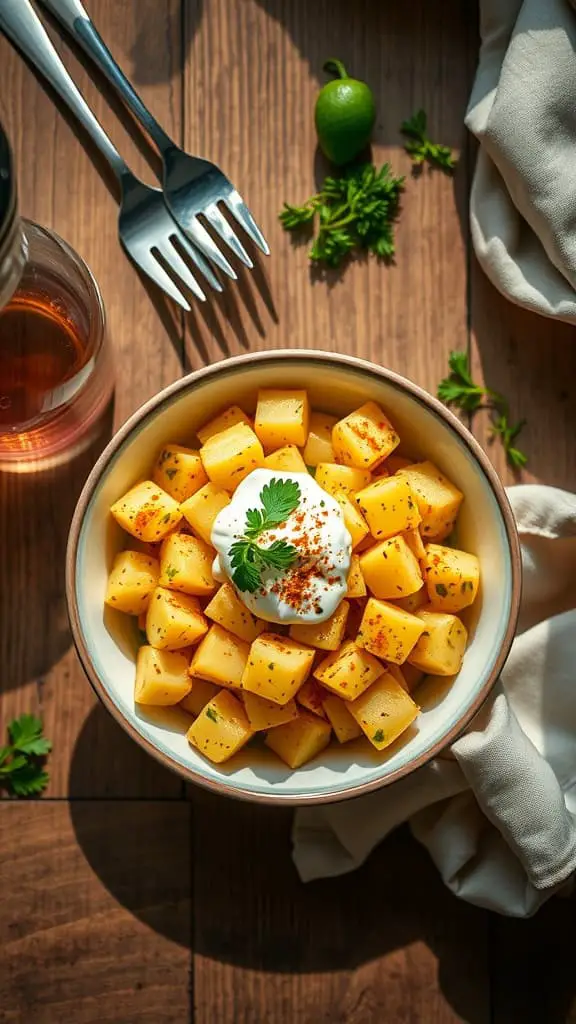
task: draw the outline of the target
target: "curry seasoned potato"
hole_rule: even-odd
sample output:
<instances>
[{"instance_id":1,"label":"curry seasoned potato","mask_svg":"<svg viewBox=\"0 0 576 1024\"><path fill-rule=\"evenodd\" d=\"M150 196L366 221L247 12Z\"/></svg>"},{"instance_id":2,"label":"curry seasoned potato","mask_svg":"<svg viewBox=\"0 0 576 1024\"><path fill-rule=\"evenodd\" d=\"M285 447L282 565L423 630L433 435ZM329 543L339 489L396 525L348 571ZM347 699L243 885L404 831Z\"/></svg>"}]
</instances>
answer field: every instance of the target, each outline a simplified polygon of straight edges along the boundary
<instances>
[{"instance_id":1,"label":"curry seasoned potato","mask_svg":"<svg viewBox=\"0 0 576 1024\"><path fill-rule=\"evenodd\" d=\"M390 455L400 442L399 436L381 408L374 402L370 401L336 423L332 432L332 444L337 461L350 466L371 469L375 467Z\"/></svg>"},{"instance_id":2,"label":"curry seasoned potato","mask_svg":"<svg viewBox=\"0 0 576 1024\"><path fill-rule=\"evenodd\" d=\"M306 679L310 671L314 657L314 650L278 634L270 633L262 633L251 645L241 684L244 689L282 705L287 703L297 692Z\"/></svg>"},{"instance_id":3,"label":"curry seasoned potato","mask_svg":"<svg viewBox=\"0 0 576 1024\"><path fill-rule=\"evenodd\" d=\"M242 703L229 691L221 690L202 710L188 730L187 737L190 744L195 747L211 761L218 764L226 761L252 738L253 731Z\"/></svg>"},{"instance_id":4,"label":"curry seasoned potato","mask_svg":"<svg viewBox=\"0 0 576 1024\"><path fill-rule=\"evenodd\" d=\"M107 605L127 614L139 616L147 608L151 594L157 584L160 570L159 562L156 558L131 550L126 550L119 553L115 558L108 580L105 601Z\"/></svg>"},{"instance_id":5,"label":"curry seasoned potato","mask_svg":"<svg viewBox=\"0 0 576 1024\"><path fill-rule=\"evenodd\" d=\"M291 445L301 447L305 445L308 434L310 411L308 396L306 390L290 389L263 389L259 391L254 426L255 432L263 446L268 451Z\"/></svg>"},{"instance_id":6,"label":"curry seasoned potato","mask_svg":"<svg viewBox=\"0 0 576 1024\"><path fill-rule=\"evenodd\" d=\"M178 503L155 483L150 480L145 480L132 488L110 507L111 513L121 527L134 537L146 542L154 543L163 539L182 518Z\"/></svg>"},{"instance_id":7,"label":"curry seasoned potato","mask_svg":"<svg viewBox=\"0 0 576 1024\"><path fill-rule=\"evenodd\" d=\"M263 467L264 453L260 441L250 426L242 422L209 437L200 450L201 459L207 475L214 486L227 491L233 491L244 478L256 468Z\"/></svg>"},{"instance_id":8,"label":"curry seasoned potato","mask_svg":"<svg viewBox=\"0 0 576 1024\"><path fill-rule=\"evenodd\" d=\"M191 688L191 684L188 674L188 659L182 654L157 649L143 644L139 649L136 662L136 673L134 698L136 703L157 706L168 706L177 704L185 697Z\"/></svg>"},{"instance_id":9,"label":"curry seasoned potato","mask_svg":"<svg viewBox=\"0 0 576 1024\"><path fill-rule=\"evenodd\" d=\"M158 456L153 473L153 480L177 501L181 502L185 500L207 483L208 479L203 466L199 451L175 444L168 444L162 448Z\"/></svg>"},{"instance_id":10,"label":"curry seasoned potato","mask_svg":"<svg viewBox=\"0 0 576 1024\"><path fill-rule=\"evenodd\" d=\"M211 532L214 521L219 512L230 502L230 496L225 490L216 487L213 483L209 482L180 505L180 512L195 534L208 544L211 540Z\"/></svg>"},{"instance_id":11,"label":"curry seasoned potato","mask_svg":"<svg viewBox=\"0 0 576 1024\"><path fill-rule=\"evenodd\" d=\"M150 477L137 483L111 506L111 513L128 535L126 547L113 561L104 603L138 619L141 641L136 661L135 702L143 705L177 705L194 719L187 734L191 746L218 765L255 737L295 771L316 756L334 739L335 746L355 740L383 751L416 720L419 686L432 678L450 683L460 670L469 635L457 614L475 601L479 587L478 557L445 544L464 498L459 489L429 460L407 457L394 424L377 402L369 401L340 417L310 408L307 391L299 388L260 390L253 418L237 404L219 411L188 437L166 438L160 451L151 452ZM246 605L237 579L224 579L211 539L214 522L242 480L260 466L280 475L312 473L320 487L338 501L350 540L347 593L325 622L278 625L259 618L261 604L254 600L255 615ZM274 544L282 517L271 511L271 525L258 526L260 510L255 510L245 537L239 522L238 541L258 547ZM253 546L245 555L266 588L266 561ZM304 568L315 573L314 562Z\"/></svg>"}]
</instances>

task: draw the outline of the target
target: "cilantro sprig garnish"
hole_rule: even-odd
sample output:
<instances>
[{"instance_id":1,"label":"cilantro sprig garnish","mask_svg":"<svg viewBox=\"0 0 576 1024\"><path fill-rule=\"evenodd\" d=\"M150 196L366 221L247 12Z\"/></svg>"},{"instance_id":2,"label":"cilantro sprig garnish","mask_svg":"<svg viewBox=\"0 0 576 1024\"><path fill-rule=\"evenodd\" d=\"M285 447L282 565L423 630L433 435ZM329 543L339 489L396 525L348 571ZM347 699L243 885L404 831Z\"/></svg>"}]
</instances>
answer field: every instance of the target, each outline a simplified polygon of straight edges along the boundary
<instances>
[{"instance_id":1,"label":"cilantro sprig garnish","mask_svg":"<svg viewBox=\"0 0 576 1024\"><path fill-rule=\"evenodd\" d=\"M483 408L489 409L492 417L491 433L494 438L500 437L508 463L515 471L527 466L527 456L514 444L526 421L521 420L514 424L509 423L509 406L505 398L499 393L489 388L477 384L472 380L467 353L452 351L449 357L450 374L439 383L437 391L438 398L449 405L453 405L462 411L472 414Z\"/></svg>"},{"instance_id":2,"label":"cilantro sprig garnish","mask_svg":"<svg viewBox=\"0 0 576 1024\"><path fill-rule=\"evenodd\" d=\"M301 494L299 486L295 481L272 478L271 482L263 487L259 497L262 507L257 509L249 509L246 513L246 522L243 536L231 546L230 553L233 572L232 579L239 590L254 593L261 584L262 574L267 568L281 569L290 567L297 559L298 553L294 546L283 540L276 540L266 548L256 543L257 539L266 531L281 525L299 505Z\"/></svg>"},{"instance_id":3,"label":"cilantro sprig garnish","mask_svg":"<svg viewBox=\"0 0 576 1024\"><path fill-rule=\"evenodd\" d=\"M424 110L420 109L401 124L401 133L407 137L405 148L415 164L421 166L425 161L434 166L438 167L448 173L453 173L457 162L449 147L432 142L427 135L427 116Z\"/></svg>"},{"instance_id":4,"label":"cilantro sprig garnish","mask_svg":"<svg viewBox=\"0 0 576 1024\"><path fill-rule=\"evenodd\" d=\"M354 249L364 249L387 261L391 261L395 253L394 224L398 213L400 198L404 185L404 178L393 175L389 164L385 164L378 170L370 163L348 166L340 176L326 176L320 191L298 206L285 203L279 218L284 228L289 231L297 231L308 225L314 225L316 233L309 255L311 262L337 269Z\"/></svg>"},{"instance_id":5,"label":"cilantro sprig garnish","mask_svg":"<svg viewBox=\"0 0 576 1024\"><path fill-rule=\"evenodd\" d=\"M42 760L52 749L52 743L43 736L43 725L41 720L30 714L24 714L10 722L8 727L9 745L0 747L0 787L14 795L24 797L38 794L46 788L50 777L42 765Z\"/></svg>"}]
</instances>

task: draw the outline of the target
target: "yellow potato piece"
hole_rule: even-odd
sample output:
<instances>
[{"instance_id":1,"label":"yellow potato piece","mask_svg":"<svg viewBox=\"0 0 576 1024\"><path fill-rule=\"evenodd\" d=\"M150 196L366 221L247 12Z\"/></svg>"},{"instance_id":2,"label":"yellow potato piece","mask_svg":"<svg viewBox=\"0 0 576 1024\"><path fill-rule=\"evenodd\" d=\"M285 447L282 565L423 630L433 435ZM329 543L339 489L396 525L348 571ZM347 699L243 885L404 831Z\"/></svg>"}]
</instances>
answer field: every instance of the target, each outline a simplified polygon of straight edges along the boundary
<instances>
[{"instance_id":1,"label":"yellow potato piece","mask_svg":"<svg viewBox=\"0 0 576 1024\"><path fill-rule=\"evenodd\" d=\"M181 654L155 649L149 646L144 645L138 649L136 665L135 694L135 703L159 706L169 706L179 703L190 690L191 684L188 674L188 659Z\"/></svg>"},{"instance_id":2,"label":"yellow potato piece","mask_svg":"<svg viewBox=\"0 0 576 1024\"><path fill-rule=\"evenodd\" d=\"M191 687L190 691L180 702L180 706L188 713L196 717L211 700L218 694L219 690L218 686L206 680L198 678L190 678Z\"/></svg>"},{"instance_id":3,"label":"yellow potato piece","mask_svg":"<svg viewBox=\"0 0 576 1024\"><path fill-rule=\"evenodd\" d=\"M294 445L288 445L278 449L264 458L264 468L287 473L301 472L299 473L308 473L307 467L298 448Z\"/></svg>"},{"instance_id":4,"label":"yellow potato piece","mask_svg":"<svg viewBox=\"0 0 576 1024\"><path fill-rule=\"evenodd\" d=\"M212 526L217 515L230 501L230 495L225 491L217 487L213 483L209 482L188 499L180 505L180 511L196 535L210 545Z\"/></svg>"},{"instance_id":5,"label":"yellow potato piece","mask_svg":"<svg viewBox=\"0 0 576 1024\"><path fill-rule=\"evenodd\" d=\"M402 477L393 476L379 479L357 493L355 499L372 535L377 539L385 539L417 527L421 521L421 517L415 494L408 480Z\"/></svg>"},{"instance_id":6,"label":"yellow potato piece","mask_svg":"<svg viewBox=\"0 0 576 1024\"><path fill-rule=\"evenodd\" d=\"M322 704L327 692L313 677L309 677L300 688L296 695L296 700L299 705L307 710L324 718L326 717Z\"/></svg>"},{"instance_id":7,"label":"yellow potato piece","mask_svg":"<svg viewBox=\"0 0 576 1024\"><path fill-rule=\"evenodd\" d=\"M347 584L347 598L357 598L365 596L367 592L366 584L363 577L360 562L360 555L352 553L351 557L350 568Z\"/></svg>"},{"instance_id":8,"label":"yellow potato piece","mask_svg":"<svg viewBox=\"0 0 576 1024\"><path fill-rule=\"evenodd\" d=\"M204 468L210 480L216 487L232 492L242 480L256 468L263 467L264 455L261 443L251 427L241 422L227 429L210 437L202 447L200 453Z\"/></svg>"},{"instance_id":9,"label":"yellow potato piece","mask_svg":"<svg viewBox=\"0 0 576 1024\"><path fill-rule=\"evenodd\" d=\"M294 700L289 700L284 706L245 690L243 697L243 701L247 716L254 731L264 731L282 725L297 717L298 709Z\"/></svg>"},{"instance_id":10,"label":"yellow potato piece","mask_svg":"<svg viewBox=\"0 0 576 1024\"><path fill-rule=\"evenodd\" d=\"M343 600L332 615L324 622L311 624L301 623L291 625L289 633L292 639L300 643L323 650L333 651L340 647L344 634L350 606L348 601Z\"/></svg>"},{"instance_id":11,"label":"yellow potato piece","mask_svg":"<svg viewBox=\"0 0 576 1024\"><path fill-rule=\"evenodd\" d=\"M343 493L338 493L334 495L335 499L339 504L342 510L345 525L350 534L352 543L352 550L356 549L369 534L369 528L361 513L349 496Z\"/></svg>"},{"instance_id":12,"label":"yellow potato piece","mask_svg":"<svg viewBox=\"0 0 576 1024\"><path fill-rule=\"evenodd\" d=\"M347 700L351 700L356 697L374 681L383 671L383 666L378 660L365 650L360 649L353 641L346 641L339 650L331 653L315 668L314 675L326 688Z\"/></svg>"},{"instance_id":13,"label":"yellow potato piece","mask_svg":"<svg viewBox=\"0 0 576 1024\"><path fill-rule=\"evenodd\" d=\"M418 617L424 622L425 630L411 652L408 659L413 666L428 674L444 676L456 675L460 670L467 643L467 630L461 621L455 615L443 612L422 611L418 612Z\"/></svg>"},{"instance_id":14,"label":"yellow potato piece","mask_svg":"<svg viewBox=\"0 0 576 1024\"><path fill-rule=\"evenodd\" d=\"M252 643L242 680L242 688L282 705L287 703L294 696L309 674L314 656L314 651L282 636L272 633L263 633Z\"/></svg>"},{"instance_id":15,"label":"yellow potato piece","mask_svg":"<svg viewBox=\"0 0 576 1024\"><path fill-rule=\"evenodd\" d=\"M392 603L405 610L414 614L428 602L428 594L425 584L420 589L412 594L402 598L395 599Z\"/></svg>"},{"instance_id":16,"label":"yellow potato piece","mask_svg":"<svg viewBox=\"0 0 576 1024\"><path fill-rule=\"evenodd\" d=\"M424 562L426 558L426 549L420 533L418 529L410 529L403 532L402 535L410 549L419 562Z\"/></svg>"},{"instance_id":17,"label":"yellow potato piece","mask_svg":"<svg viewBox=\"0 0 576 1024\"><path fill-rule=\"evenodd\" d=\"M246 642L251 643L267 628L269 624L259 619L250 612L239 597L231 583L224 582L204 610L207 617L216 622L224 628Z\"/></svg>"},{"instance_id":18,"label":"yellow potato piece","mask_svg":"<svg viewBox=\"0 0 576 1024\"><path fill-rule=\"evenodd\" d=\"M418 716L420 710L409 695L390 673L384 673L359 697L348 705L351 714L374 747L379 750L385 749L401 735Z\"/></svg>"},{"instance_id":19,"label":"yellow potato piece","mask_svg":"<svg viewBox=\"0 0 576 1024\"><path fill-rule=\"evenodd\" d=\"M240 688L242 677L248 657L249 645L224 629L214 623L200 643L193 656L190 666L190 676L203 678L218 684L223 687Z\"/></svg>"},{"instance_id":20,"label":"yellow potato piece","mask_svg":"<svg viewBox=\"0 0 576 1024\"><path fill-rule=\"evenodd\" d=\"M138 484L112 505L110 511L121 527L133 536L143 541L152 543L162 540L181 519L178 503L155 483L148 480Z\"/></svg>"},{"instance_id":21,"label":"yellow potato piece","mask_svg":"<svg viewBox=\"0 0 576 1024\"><path fill-rule=\"evenodd\" d=\"M115 558L108 580L105 603L111 607L131 615L139 615L146 610L152 592L157 583L160 569L157 559L135 551L126 550L118 554Z\"/></svg>"},{"instance_id":22,"label":"yellow potato piece","mask_svg":"<svg viewBox=\"0 0 576 1024\"><path fill-rule=\"evenodd\" d=\"M362 731L357 721L350 713L349 708L349 704L336 695L333 694L326 696L323 702L323 708L331 724L338 741L342 744L354 739L362 735Z\"/></svg>"},{"instance_id":23,"label":"yellow potato piece","mask_svg":"<svg viewBox=\"0 0 576 1024\"><path fill-rule=\"evenodd\" d=\"M187 732L187 738L190 744L211 761L218 764L226 761L249 741L253 732L242 703L228 691L223 690L204 707Z\"/></svg>"},{"instance_id":24,"label":"yellow potato piece","mask_svg":"<svg viewBox=\"0 0 576 1024\"><path fill-rule=\"evenodd\" d=\"M216 434L220 433L229 428L235 426L239 423L243 423L251 427L253 426L252 422L248 416L238 405L233 405L209 421L195 432L202 445L210 438Z\"/></svg>"},{"instance_id":25,"label":"yellow potato piece","mask_svg":"<svg viewBox=\"0 0 576 1024\"><path fill-rule=\"evenodd\" d=\"M355 641L356 645L389 662L401 665L406 659L425 629L424 623L417 616L387 602L370 597L366 604L359 631Z\"/></svg>"},{"instance_id":26,"label":"yellow potato piece","mask_svg":"<svg viewBox=\"0 0 576 1024\"><path fill-rule=\"evenodd\" d=\"M334 497L342 493L352 498L360 490L368 485L371 479L370 471L347 466L327 463L319 463L316 468L315 480L322 488Z\"/></svg>"},{"instance_id":27,"label":"yellow potato piece","mask_svg":"<svg viewBox=\"0 0 576 1024\"><path fill-rule=\"evenodd\" d=\"M390 599L404 597L419 591L423 583L422 573L418 562L402 536L397 536L381 542L361 554L360 561L363 577L370 591L377 597L384 599Z\"/></svg>"},{"instance_id":28,"label":"yellow potato piece","mask_svg":"<svg viewBox=\"0 0 576 1024\"><path fill-rule=\"evenodd\" d=\"M307 440L310 412L307 391L292 389L263 389L258 392L258 397L254 429L262 445L268 451L288 445L304 446Z\"/></svg>"},{"instance_id":29,"label":"yellow potato piece","mask_svg":"<svg viewBox=\"0 0 576 1024\"><path fill-rule=\"evenodd\" d=\"M387 458L400 442L399 436L381 408L374 402L369 401L334 425L332 433L332 443L337 460L349 466L371 469Z\"/></svg>"},{"instance_id":30,"label":"yellow potato piece","mask_svg":"<svg viewBox=\"0 0 576 1024\"><path fill-rule=\"evenodd\" d=\"M194 644L208 631L208 625L197 599L188 595L176 593L159 586L152 593L146 616L146 633L149 645L158 649L177 650Z\"/></svg>"},{"instance_id":31,"label":"yellow potato piece","mask_svg":"<svg viewBox=\"0 0 576 1024\"><path fill-rule=\"evenodd\" d=\"M269 731L266 740L266 745L276 753L291 769L297 769L317 756L330 743L331 727L327 721L302 709L294 720Z\"/></svg>"},{"instance_id":32,"label":"yellow potato piece","mask_svg":"<svg viewBox=\"0 0 576 1024\"><path fill-rule=\"evenodd\" d=\"M213 594L217 586L212 573L212 567L215 551L201 539L185 534L173 534L164 541L161 549L160 572L160 585L169 589L197 596L205 596Z\"/></svg>"},{"instance_id":33,"label":"yellow potato piece","mask_svg":"<svg viewBox=\"0 0 576 1024\"><path fill-rule=\"evenodd\" d=\"M207 477L198 451L174 444L169 444L164 447L159 454L153 473L153 481L159 485L178 502L184 501L207 483Z\"/></svg>"},{"instance_id":34,"label":"yellow potato piece","mask_svg":"<svg viewBox=\"0 0 576 1024\"><path fill-rule=\"evenodd\" d=\"M307 466L316 467L320 462L329 463L336 462L332 445L332 430L337 421L337 417L323 413L312 411L310 415L309 431L303 453L304 461Z\"/></svg>"},{"instance_id":35,"label":"yellow potato piece","mask_svg":"<svg viewBox=\"0 0 576 1024\"><path fill-rule=\"evenodd\" d=\"M429 599L435 610L458 612L475 602L478 590L480 577L479 560L475 555L449 547L433 544L427 544L426 549L425 575Z\"/></svg>"},{"instance_id":36,"label":"yellow potato piece","mask_svg":"<svg viewBox=\"0 0 576 1024\"><path fill-rule=\"evenodd\" d=\"M443 540L452 531L464 496L439 470L431 461L424 461L399 470L399 474L409 481L417 501L422 519L419 529L425 541Z\"/></svg>"}]
</instances>

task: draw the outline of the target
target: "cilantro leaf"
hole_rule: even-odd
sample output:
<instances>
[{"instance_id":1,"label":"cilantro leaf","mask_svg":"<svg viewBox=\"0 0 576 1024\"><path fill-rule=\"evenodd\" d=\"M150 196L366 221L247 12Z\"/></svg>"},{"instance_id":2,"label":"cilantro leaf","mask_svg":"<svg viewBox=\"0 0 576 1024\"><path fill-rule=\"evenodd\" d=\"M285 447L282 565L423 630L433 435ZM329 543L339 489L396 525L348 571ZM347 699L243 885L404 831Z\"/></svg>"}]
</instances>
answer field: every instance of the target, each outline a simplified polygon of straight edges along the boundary
<instances>
[{"instance_id":1,"label":"cilantro leaf","mask_svg":"<svg viewBox=\"0 0 576 1024\"><path fill-rule=\"evenodd\" d=\"M450 148L433 142L427 136L427 115L421 108L401 124L401 133L406 136L408 140L405 144L405 149L416 165L421 165L426 161L450 174L454 171L457 162Z\"/></svg>"},{"instance_id":2,"label":"cilantro leaf","mask_svg":"<svg viewBox=\"0 0 576 1024\"><path fill-rule=\"evenodd\" d=\"M289 479L273 479L263 487L260 496L264 512L264 522L262 530L277 526L286 521L289 515L298 507L301 496L300 487L296 481Z\"/></svg>"},{"instance_id":3,"label":"cilantro leaf","mask_svg":"<svg viewBox=\"0 0 576 1024\"><path fill-rule=\"evenodd\" d=\"M237 541L232 546L230 550L233 573L232 578L239 590L254 593L260 585L261 579L260 573L254 562L253 547L249 541Z\"/></svg>"},{"instance_id":4,"label":"cilantro leaf","mask_svg":"<svg viewBox=\"0 0 576 1024\"><path fill-rule=\"evenodd\" d=\"M30 714L23 714L9 725L9 734L13 749L22 753L39 756L43 756L50 752L52 745L42 734L43 726L41 720Z\"/></svg>"},{"instance_id":5,"label":"cilantro leaf","mask_svg":"<svg viewBox=\"0 0 576 1024\"><path fill-rule=\"evenodd\" d=\"M265 531L282 524L299 505L301 493L298 483L293 480L273 477L262 489L259 496L263 508L247 510L244 537L234 542L230 550L233 581L239 590L254 593L259 588L263 571L267 568L280 569L290 567L297 559L298 554L295 547L282 540L276 540L266 548L254 542Z\"/></svg>"},{"instance_id":6,"label":"cilantro leaf","mask_svg":"<svg viewBox=\"0 0 576 1024\"><path fill-rule=\"evenodd\" d=\"M40 759L50 752L53 744L42 735L43 729L42 721L33 715L23 714L8 725L9 745L0 748L0 788L6 789L12 794L18 796L29 796L44 791L50 778L42 767Z\"/></svg>"},{"instance_id":7,"label":"cilantro leaf","mask_svg":"<svg viewBox=\"0 0 576 1024\"><path fill-rule=\"evenodd\" d=\"M28 761L23 765L18 767L10 776L10 782L12 790L17 796L29 796L37 794L43 791L48 784L49 778L48 774L39 767L33 762Z\"/></svg>"}]
</instances>

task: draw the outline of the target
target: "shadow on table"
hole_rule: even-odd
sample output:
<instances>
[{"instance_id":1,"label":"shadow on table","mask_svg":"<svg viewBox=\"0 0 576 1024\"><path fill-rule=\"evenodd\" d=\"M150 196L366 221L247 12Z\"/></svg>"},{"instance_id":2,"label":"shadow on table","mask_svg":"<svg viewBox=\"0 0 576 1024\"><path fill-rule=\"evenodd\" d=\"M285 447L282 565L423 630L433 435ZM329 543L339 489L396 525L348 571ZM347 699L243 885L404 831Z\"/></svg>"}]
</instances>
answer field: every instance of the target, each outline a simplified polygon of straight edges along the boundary
<instances>
[{"instance_id":1,"label":"shadow on table","mask_svg":"<svg viewBox=\"0 0 576 1024\"><path fill-rule=\"evenodd\" d=\"M65 557L69 526L80 491L95 461L112 434L113 402L110 402L95 429L88 447L59 466L23 472L0 471L0 565L2 572L2 587L0 591L0 650L2 654L2 671L0 675L0 695L48 671L68 649L71 641L65 598Z\"/></svg>"}]
</instances>

